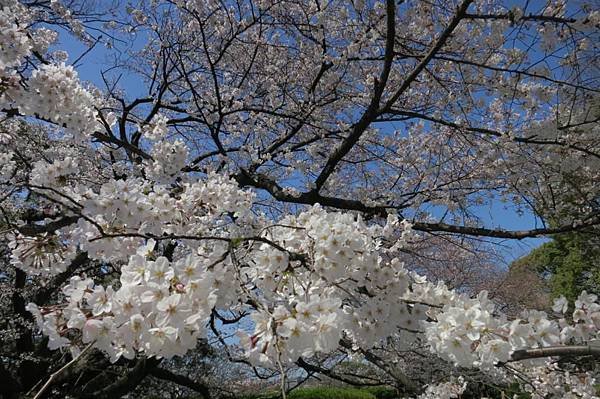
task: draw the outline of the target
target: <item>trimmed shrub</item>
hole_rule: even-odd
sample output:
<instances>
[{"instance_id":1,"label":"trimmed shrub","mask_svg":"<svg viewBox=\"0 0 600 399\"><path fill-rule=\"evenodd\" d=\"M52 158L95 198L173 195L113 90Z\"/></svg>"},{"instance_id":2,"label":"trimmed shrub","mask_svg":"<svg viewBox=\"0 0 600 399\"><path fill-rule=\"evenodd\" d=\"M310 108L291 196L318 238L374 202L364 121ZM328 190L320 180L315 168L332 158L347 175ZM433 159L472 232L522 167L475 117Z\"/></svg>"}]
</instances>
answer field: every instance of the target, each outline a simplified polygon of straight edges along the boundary
<instances>
[{"instance_id":1,"label":"trimmed shrub","mask_svg":"<svg viewBox=\"0 0 600 399\"><path fill-rule=\"evenodd\" d=\"M313 387L315 388L300 388L290 393L289 399L377 399L377 397L371 393L365 390L353 388Z\"/></svg>"}]
</instances>

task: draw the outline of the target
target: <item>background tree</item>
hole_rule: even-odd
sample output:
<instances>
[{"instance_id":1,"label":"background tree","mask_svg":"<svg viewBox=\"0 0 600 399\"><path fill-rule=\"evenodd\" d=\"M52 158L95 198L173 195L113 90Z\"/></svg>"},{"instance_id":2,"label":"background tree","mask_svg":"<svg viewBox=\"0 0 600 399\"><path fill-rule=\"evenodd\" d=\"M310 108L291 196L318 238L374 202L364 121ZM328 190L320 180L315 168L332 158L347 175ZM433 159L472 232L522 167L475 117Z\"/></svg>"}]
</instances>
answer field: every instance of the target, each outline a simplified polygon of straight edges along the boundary
<instances>
[{"instance_id":1,"label":"background tree","mask_svg":"<svg viewBox=\"0 0 600 399\"><path fill-rule=\"evenodd\" d=\"M590 232L572 233L559 236L535 249L531 253L512 264L511 269L521 270L538 273L544 279L553 297L564 296L573 301L583 291L598 294L599 290L600 266L598 262L600 251L598 235L594 230Z\"/></svg>"}]
</instances>

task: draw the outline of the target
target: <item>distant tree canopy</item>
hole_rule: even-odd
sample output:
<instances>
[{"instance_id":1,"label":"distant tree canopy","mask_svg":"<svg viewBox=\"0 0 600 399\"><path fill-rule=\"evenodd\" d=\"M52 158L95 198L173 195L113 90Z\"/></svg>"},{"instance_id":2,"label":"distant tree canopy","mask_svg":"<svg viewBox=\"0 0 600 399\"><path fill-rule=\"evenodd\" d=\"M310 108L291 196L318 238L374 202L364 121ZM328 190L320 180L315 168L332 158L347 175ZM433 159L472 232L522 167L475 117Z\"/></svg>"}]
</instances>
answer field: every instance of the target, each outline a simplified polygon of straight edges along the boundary
<instances>
[{"instance_id":1,"label":"distant tree canopy","mask_svg":"<svg viewBox=\"0 0 600 399\"><path fill-rule=\"evenodd\" d=\"M547 283L547 289L553 298L563 295L569 300L573 300L583 291L596 294L600 293L600 232L595 229L588 231L571 233L553 237L552 241L545 243L527 255L512 263L510 274L521 274L527 271L536 271Z\"/></svg>"}]
</instances>

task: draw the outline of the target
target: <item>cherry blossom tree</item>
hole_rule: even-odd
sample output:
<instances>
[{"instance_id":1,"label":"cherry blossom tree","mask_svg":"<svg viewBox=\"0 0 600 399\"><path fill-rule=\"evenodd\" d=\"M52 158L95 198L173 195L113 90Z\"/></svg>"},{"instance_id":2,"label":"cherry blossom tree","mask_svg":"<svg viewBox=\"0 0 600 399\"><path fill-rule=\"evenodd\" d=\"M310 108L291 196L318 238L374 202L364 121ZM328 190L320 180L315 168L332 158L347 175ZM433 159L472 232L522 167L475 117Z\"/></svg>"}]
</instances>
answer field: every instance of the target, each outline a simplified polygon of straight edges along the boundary
<instances>
[{"instance_id":1,"label":"cherry blossom tree","mask_svg":"<svg viewBox=\"0 0 600 399\"><path fill-rule=\"evenodd\" d=\"M526 310L516 316L505 314L487 292L460 289L466 282L427 279L426 265L449 269L468 261L472 268L488 267L481 252L495 239L513 240L578 231L599 225L600 129L599 82L600 9L592 2L559 0L527 2L520 6L498 0L424 1L219 1L163 0L110 8L76 2L0 0L0 206L7 260L4 275L15 283L10 302L19 321L2 328L13 333L22 351L43 340L60 366L22 390L15 381L7 392L41 397L51 395L114 397L132 391L149 375L210 395L205 385L160 366L205 344L209 335L219 340L230 359L277 373L284 398L289 387L286 371L293 365L313 374L337 375L315 359L341 351L353 358L365 359L402 382L411 397L458 397L468 386L467 370L476 370L499 384L517 384L534 397L594 398L595 373L581 359L600 356L600 306L597 296L583 292L573 304L559 297L551 311ZM388 340L424 348L457 371L439 381L417 384L372 350ZM83 56L70 63L56 32L67 32L90 47L104 45L112 65L98 70L97 85L83 82L77 69ZM483 223L477 209L497 202L562 224L515 231ZM124 366L119 378L85 369L93 361L105 368ZM234 344L224 336L225 326L240 326ZM42 335L31 336L33 323Z\"/></svg>"}]
</instances>

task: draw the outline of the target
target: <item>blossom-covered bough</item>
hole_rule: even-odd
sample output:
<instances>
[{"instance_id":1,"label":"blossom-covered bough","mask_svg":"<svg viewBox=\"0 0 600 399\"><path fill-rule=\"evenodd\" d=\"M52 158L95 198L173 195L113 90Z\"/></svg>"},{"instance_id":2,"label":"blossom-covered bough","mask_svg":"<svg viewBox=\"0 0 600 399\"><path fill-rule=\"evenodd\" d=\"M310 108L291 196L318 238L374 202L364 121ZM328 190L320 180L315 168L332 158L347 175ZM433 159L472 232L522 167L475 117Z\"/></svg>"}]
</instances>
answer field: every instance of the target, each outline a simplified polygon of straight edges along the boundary
<instances>
[{"instance_id":1,"label":"blossom-covered bough","mask_svg":"<svg viewBox=\"0 0 600 399\"><path fill-rule=\"evenodd\" d=\"M112 363L130 361L133 366L118 380L102 387L92 377L72 387L71 396L114 397L135 388L147 374L170 380L209 396L206 386L156 367L162 360L185 355L210 334L229 347L220 327L250 320L250 328L240 328L235 340L244 353L228 353L231 359L278 371L285 396L285 370L295 364L310 373L336 375L312 360L339 350L356 357L364 356L389 371L370 349L390 339L425 343L433 355L464 369L476 369L503 385L516 382L534 397L596 398L594 369L566 360L600 356L600 306L597 296L584 292L574 304L559 297L551 311L525 310L517 315L503 313L485 290L476 295L420 275L407 261L422 240L441 238L461 246L468 237L518 239L579 230L600 225L598 181L600 177L600 118L598 54L600 11L591 5L551 1L524 8L506 6L499 1L422 2L340 1L161 1L116 11L125 22L108 23L101 28L112 33L104 44L119 44L124 38L145 44L130 50L131 60L102 72L103 90L86 85L56 46L55 24L88 41L102 19L74 13L58 1L40 2L0 0L0 199L2 227L18 289L42 284L27 306L20 291L13 296L15 311L32 315L49 348L71 354L73 360L31 390L38 398L68 379L94 348L106 354ZM485 227L473 214L476 207L500 199L560 223L521 231ZM467 385L462 376L420 386L399 375L409 394L424 397L458 397ZM122 84L113 69L144 83L141 89Z\"/></svg>"}]
</instances>

